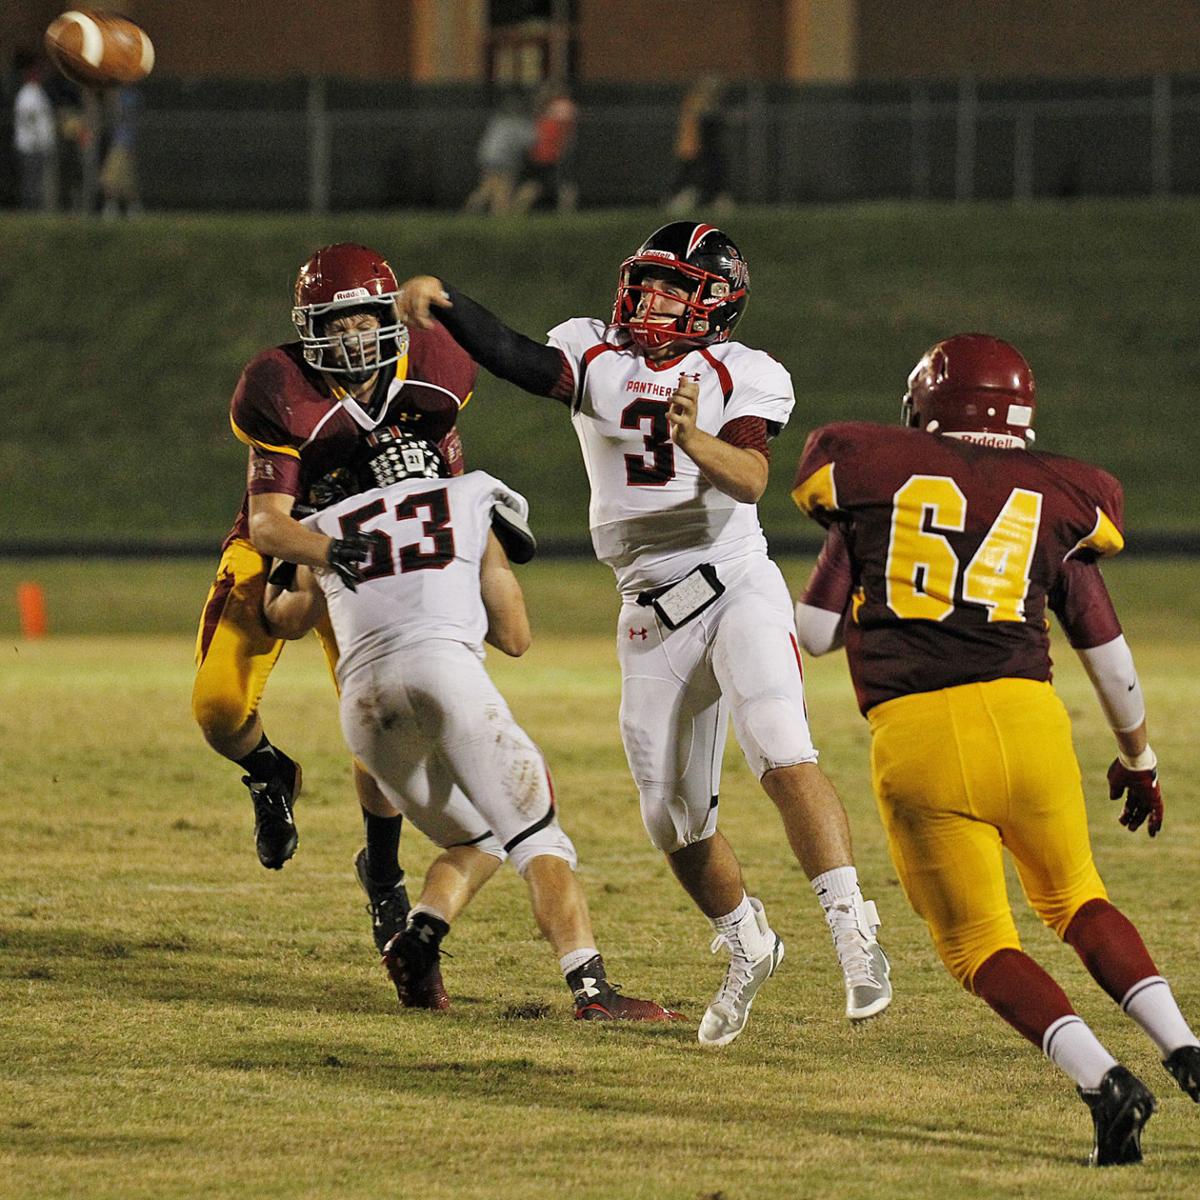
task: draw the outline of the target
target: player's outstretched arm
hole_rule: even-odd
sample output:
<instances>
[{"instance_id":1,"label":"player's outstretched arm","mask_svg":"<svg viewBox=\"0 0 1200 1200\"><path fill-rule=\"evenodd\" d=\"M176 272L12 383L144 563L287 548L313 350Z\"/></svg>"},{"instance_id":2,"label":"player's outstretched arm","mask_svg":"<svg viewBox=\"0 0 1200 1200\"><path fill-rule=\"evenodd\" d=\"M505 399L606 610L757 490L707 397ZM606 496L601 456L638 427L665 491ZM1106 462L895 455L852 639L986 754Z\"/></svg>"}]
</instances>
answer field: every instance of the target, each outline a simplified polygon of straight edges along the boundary
<instances>
[{"instance_id":1,"label":"player's outstretched arm","mask_svg":"<svg viewBox=\"0 0 1200 1200\"><path fill-rule=\"evenodd\" d=\"M759 451L736 446L697 427L696 422L699 387L697 381L682 374L669 402L667 419L671 440L693 460L709 483L727 495L742 503L756 503L765 491L769 474L767 458Z\"/></svg>"},{"instance_id":2,"label":"player's outstretched arm","mask_svg":"<svg viewBox=\"0 0 1200 1200\"><path fill-rule=\"evenodd\" d=\"M567 358L555 347L539 343L513 330L498 317L461 292L434 276L415 276L401 286L397 303L401 321L419 328L428 328L437 321L443 325L459 345L491 373L531 393L569 402L574 392L574 376Z\"/></svg>"},{"instance_id":3,"label":"player's outstretched arm","mask_svg":"<svg viewBox=\"0 0 1200 1200\"><path fill-rule=\"evenodd\" d=\"M481 565L480 579L481 593L489 623L486 642L512 657L522 656L532 643L531 631L522 591L501 545L494 533L489 532L487 546Z\"/></svg>"},{"instance_id":4,"label":"player's outstretched arm","mask_svg":"<svg viewBox=\"0 0 1200 1200\"><path fill-rule=\"evenodd\" d=\"M273 636L287 640L294 640L304 636L314 628L325 612L324 596L311 570L302 566L297 568L290 588L286 589L280 584L268 583L264 597L264 620Z\"/></svg>"}]
</instances>

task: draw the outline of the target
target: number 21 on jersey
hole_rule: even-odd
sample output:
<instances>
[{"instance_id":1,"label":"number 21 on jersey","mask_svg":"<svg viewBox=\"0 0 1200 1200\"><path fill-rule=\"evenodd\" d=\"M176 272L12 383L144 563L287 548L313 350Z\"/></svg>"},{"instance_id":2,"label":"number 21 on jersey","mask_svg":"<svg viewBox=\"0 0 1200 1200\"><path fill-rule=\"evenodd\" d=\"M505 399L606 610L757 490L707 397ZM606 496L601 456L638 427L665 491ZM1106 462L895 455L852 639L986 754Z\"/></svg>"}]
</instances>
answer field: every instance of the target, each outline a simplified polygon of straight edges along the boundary
<instances>
[{"instance_id":1,"label":"number 21 on jersey","mask_svg":"<svg viewBox=\"0 0 1200 1200\"><path fill-rule=\"evenodd\" d=\"M961 573L961 601L985 607L989 622L1024 620L1024 605L1042 512L1042 493L1014 487L963 573L960 561L944 532L960 532L966 528L967 500L956 481L946 476L914 475L894 493L886 569L886 598L889 608L901 619L942 621L954 611Z\"/></svg>"}]
</instances>

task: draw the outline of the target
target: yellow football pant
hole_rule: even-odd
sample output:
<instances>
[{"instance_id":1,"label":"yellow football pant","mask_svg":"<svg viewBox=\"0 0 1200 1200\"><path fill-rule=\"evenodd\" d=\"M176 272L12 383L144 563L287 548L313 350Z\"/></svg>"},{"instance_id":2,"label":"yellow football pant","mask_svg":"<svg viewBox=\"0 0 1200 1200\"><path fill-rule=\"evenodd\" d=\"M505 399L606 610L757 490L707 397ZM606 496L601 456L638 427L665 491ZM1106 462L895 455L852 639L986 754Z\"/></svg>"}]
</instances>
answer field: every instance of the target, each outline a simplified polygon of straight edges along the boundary
<instances>
[{"instance_id":1,"label":"yellow football pant","mask_svg":"<svg viewBox=\"0 0 1200 1200\"><path fill-rule=\"evenodd\" d=\"M926 921L938 953L953 976L970 989L976 970L999 949L1021 948L1006 893L1002 846L1012 853L1026 897L1041 919L1061 937L1078 909L1089 900L1108 898L1092 859L1079 766L1073 750L1069 717L1049 683L1016 679L1003 679L899 697L870 709L873 785L895 868L912 907Z\"/></svg>"},{"instance_id":2,"label":"yellow football pant","mask_svg":"<svg viewBox=\"0 0 1200 1200\"><path fill-rule=\"evenodd\" d=\"M196 641L196 674L192 697L192 713L205 734L228 738L236 735L257 711L268 678L285 644L268 633L262 614L262 602L266 584L266 560L246 540L236 539L225 549L203 611ZM316 630L332 672L339 653L326 616Z\"/></svg>"}]
</instances>

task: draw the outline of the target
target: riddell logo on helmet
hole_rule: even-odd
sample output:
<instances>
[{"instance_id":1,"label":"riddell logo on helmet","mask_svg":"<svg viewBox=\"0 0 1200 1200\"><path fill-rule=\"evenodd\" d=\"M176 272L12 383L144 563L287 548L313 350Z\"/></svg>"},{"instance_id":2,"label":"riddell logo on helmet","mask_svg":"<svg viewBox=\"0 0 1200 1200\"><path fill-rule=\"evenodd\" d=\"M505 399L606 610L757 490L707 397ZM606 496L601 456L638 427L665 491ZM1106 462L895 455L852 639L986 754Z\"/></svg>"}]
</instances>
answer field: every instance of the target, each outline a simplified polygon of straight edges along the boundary
<instances>
[{"instance_id":1,"label":"riddell logo on helmet","mask_svg":"<svg viewBox=\"0 0 1200 1200\"><path fill-rule=\"evenodd\" d=\"M655 249L648 249L642 251L638 256L644 258L659 258L673 261L677 261L677 255L670 251Z\"/></svg>"},{"instance_id":2,"label":"riddell logo on helmet","mask_svg":"<svg viewBox=\"0 0 1200 1200\"><path fill-rule=\"evenodd\" d=\"M365 287L355 287L355 288L339 291L335 293L333 298L335 302L346 300L371 299L370 294Z\"/></svg>"}]
</instances>

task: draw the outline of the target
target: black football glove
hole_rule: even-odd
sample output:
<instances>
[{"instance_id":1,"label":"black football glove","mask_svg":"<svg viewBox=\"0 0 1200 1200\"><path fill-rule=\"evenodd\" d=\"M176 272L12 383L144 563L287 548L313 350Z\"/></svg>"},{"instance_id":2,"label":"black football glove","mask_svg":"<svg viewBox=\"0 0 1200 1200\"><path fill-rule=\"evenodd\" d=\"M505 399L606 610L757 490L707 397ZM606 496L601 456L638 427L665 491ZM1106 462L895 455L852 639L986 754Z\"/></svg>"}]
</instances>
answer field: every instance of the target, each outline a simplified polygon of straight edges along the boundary
<instances>
[{"instance_id":1,"label":"black football glove","mask_svg":"<svg viewBox=\"0 0 1200 1200\"><path fill-rule=\"evenodd\" d=\"M1157 776L1157 765L1146 769L1135 770L1125 765L1118 756L1109 767L1107 777L1111 799L1125 798L1124 806L1119 818L1121 824L1134 832L1146 821L1148 834L1152 838L1156 836L1162 825L1164 813L1164 804Z\"/></svg>"},{"instance_id":2,"label":"black football glove","mask_svg":"<svg viewBox=\"0 0 1200 1200\"><path fill-rule=\"evenodd\" d=\"M363 572L381 538L376 534L353 533L339 539L332 539L327 554L328 565L335 571L349 590L356 591L357 584L363 580Z\"/></svg>"}]
</instances>

